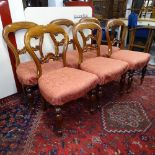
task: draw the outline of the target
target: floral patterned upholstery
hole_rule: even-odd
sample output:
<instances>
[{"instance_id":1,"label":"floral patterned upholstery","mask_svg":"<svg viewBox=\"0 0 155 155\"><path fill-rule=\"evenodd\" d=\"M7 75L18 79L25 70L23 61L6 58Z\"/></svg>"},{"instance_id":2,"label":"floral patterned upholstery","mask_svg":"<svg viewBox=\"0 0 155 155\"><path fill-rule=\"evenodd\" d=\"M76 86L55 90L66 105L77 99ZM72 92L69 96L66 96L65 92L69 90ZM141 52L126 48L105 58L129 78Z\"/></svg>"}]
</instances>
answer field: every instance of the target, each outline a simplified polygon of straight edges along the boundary
<instances>
[{"instance_id":1,"label":"floral patterned upholstery","mask_svg":"<svg viewBox=\"0 0 155 155\"><path fill-rule=\"evenodd\" d=\"M37 72L36 66L34 62L35 61L30 61L28 62L20 63L17 68L16 70L17 76L20 82L25 85L34 85L38 83ZM56 61L52 61L52 60L47 63L42 64L42 70L43 74L48 73L50 71L58 69L63 67L63 66L62 62Z\"/></svg>"},{"instance_id":2,"label":"floral patterned upholstery","mask_svg":"<svg viewBox=\"0 0 155 155\"><path fill-rule=\"evenodd\" d=\"M66 54L66 59L67 67L78 68L78 64L79 54L77 50L73 50L75 51L67 51ZM85 60L89 58L92 58L97 56L96 50L92 50L90 51L84 52L83 55L83 60Z\"/></svg>"},{"instance_id":3,"label":"floral patterned upholstery","mask_svg":"<svg viewBox=\"0 0 155 155\"><path fill-rule=\"evenodd\" d=\"M120 50L116 52L114 52L112 53L111 58L124 61L128 63L129 65L129 69L136 69L143 68L146 64L147 66L147 64L150 59L150 54L142 52L139 52L127 50Z\"/></svg>"},{"instance_id":4,"label":"floral patterned upholstery","mask_svg":"<svg viewBox=\"0 0 155 155\"><path fill-rule=\"evenodd\" d=\"M119 77L124 73L127 71L128 67L128 63L118 60L114 60L109 58L100 57L97 57L95 58L88 59L82 62L84 63L81 63L81 69L88 72L92 73L98 76L99 78L99 84L101 85L117 79Z\"/></svg>"},{"instance_id":5,"label":"floral patterned upholstery","mask_svg":"<svg viewBox=\"0 0 155 155\"><path fill-rule=\"evenodd\" d=\"M98 78L96 75L82 71L77 69L66 67L59 69L52 72L50 72L46 74L44 74L39 78L38 83L40 90L40 91L42 95L45 99L47 101L53 105L61 105L72 100L79 98L86 94L89 91L94 88L98 82Z\"/></svg>"}]
</instances>

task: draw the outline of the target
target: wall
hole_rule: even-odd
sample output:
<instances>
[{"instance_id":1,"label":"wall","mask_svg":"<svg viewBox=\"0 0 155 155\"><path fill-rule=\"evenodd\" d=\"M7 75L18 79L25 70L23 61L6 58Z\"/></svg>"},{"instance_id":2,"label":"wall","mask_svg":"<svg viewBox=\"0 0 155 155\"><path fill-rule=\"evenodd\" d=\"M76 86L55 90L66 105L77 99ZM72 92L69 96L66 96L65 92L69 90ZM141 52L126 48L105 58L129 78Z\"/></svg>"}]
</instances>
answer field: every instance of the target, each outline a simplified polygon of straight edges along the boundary
<instances>
[{"instance_id":1,"label":"wall","mask_svg":"<svg viewBox=\"0 0 155 155\"><path fill-rule=\"evenodd\" d=\"M0 99L12 94L13 94L17 92L16 87L16 86L13 74L10 60L7 47L2 37L2 31L3 29L1 17L0 18Z\"/></svg>"},{"instance_id":2,"label":"wall","mask_svg":"<svg viewBox=\"0 0 155 155\"><path fill-rule=\"evenodd\" d=\"M57 7L62 7L63 5L63 0L48 0L48 6Z\"/></svg>"},{"instance_id":3,"label":"wall","mask_svg":"<svg viewBox=\"0 0 155 155\"><path fill-rule=\"evenodd\" d=\"M128 0L127 3L126 9L131 9L133 0ZM128 17L131 12L131 10L126 10L126 14L125 17L128 18Z\"/></svg>"}]
</instances>

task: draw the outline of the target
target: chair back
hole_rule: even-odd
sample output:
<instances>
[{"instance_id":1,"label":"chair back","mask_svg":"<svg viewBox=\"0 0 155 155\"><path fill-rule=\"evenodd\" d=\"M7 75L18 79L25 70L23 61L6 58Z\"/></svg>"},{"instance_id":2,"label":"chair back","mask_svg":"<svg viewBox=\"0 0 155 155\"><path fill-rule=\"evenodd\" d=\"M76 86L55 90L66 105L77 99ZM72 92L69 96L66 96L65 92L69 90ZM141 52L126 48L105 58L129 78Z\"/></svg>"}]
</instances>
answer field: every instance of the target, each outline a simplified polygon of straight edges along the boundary
<instances>
[{"instance_id":1,"label":"chair back","mask_svg":"<svg viewBox=\"0 0 155 155\"><path fill-rule=\"evenodd\" d=\"M97 18L93 17L84 17L86 18L82 18L78 21L81 22L92 22L97 24L101 26L100 22ZM83 39L84 43L85 45L86 43L86 39L84 33L81 31L80 33ZM92 34L94 34L94 36L96 32L92 31Z\"/></svg>"},{"instance_id":2,"label":"chair back","mask_svg":"<svg viewBox=\"0 0 155 155\"><path fill-rule=\"evenodd\" d=\"M84 17L86 18L82 18L78 21L81 22L92 22L96 23L101 26L101 24L99 20L97 18L93 17Z\"/></svg>"},{"instance_id":3,"label":"chair back","mask_svg":"<svg viewBox=\"0 0 155 155\"><path fill-rule=\"evenodd\" d=\"M52 21L51 20L50 24L55 24L63 27L64 26L66 28L72 27L70 28L72 29L74 25L74 23L72 20L66 19L57 19ZM73 45L73 49L76 49L76 47L74 43L73 38L69 39L69 44L72 44ZM62 39L62 42L59 43L59 46L62 46L64 44ZM51 37L53 37L52 35Z\"/></svg>"},{"instance_id":4,"label":"chair back","mask_svg":"<svg viewBox=\"0 0 155 155\"><path fill-rule=\"evenodd\" d=\"M25 41L25 46L27 50L33 59L37 67L38 78L39 77L42 75L41 63L46 63L51 59L55 61L55 60L59 60L59 49L58 47L59 43L63 41L63 48L62 52L63 64L65 67L66 63L66 53L68 45L68 36L64 29L57 25L53 24L49 24L45 26L41 25L36 26L28 30L25 36L24 43ZM42 57L42 56L39 57L34 51L34 49L31 44L31 39L34 38L36 39L42 37L42 36L47 33L53 36L52 39L55 44L54 43L55 53L51 53L51 52L46 54L46 55ZM59 42L54 36L59 35L57 34L61 34L63 37L63 39Z\"/></svg>"},{"instance_id":5,"label":"chair back","mask_svg":"<svg viewBox=\"0 0 155 155\"><path fill-rule=\"evenodd\" d=\"M130 29L129 30L130 34L129 47L128 46L129 50L135 50L144 52L149 53L150 51L151 46L154 38L155 37L154 32L155 32L155 28L150 26L141 26L137 27L134 28Z\"/></svg>"},{"instance_id":6,"label":"chair back","mask_svg":"<svg viewBox=\"0 0 155 155\"><path fill-rule=\"evenodd\" d=\"M106 27L106 37L108 44L108 55L110 56L112 53L112 46L119 46L122 50L124 47L124 43L127 31L127 28L125 24L122 20L118 19L112 19L108 21ZM116 34L117 32L117 36L116 38Z\"/></svg>"},{"instance_id":7,"label":"chair back","mask_svg":"<svg viewBox=\"0 0 155 155\"><path fill-rule=\"evenodd\" d=\"M10 24L4 27L3 31L2 35L3 33L3 37L6 43L13 53L15 57L16 63L16 67L18 66L20 62L20 58L19 55L24 54L26 53L26 49L25 46L21 49L17 49L17 48L11 40L9 36L12 32L13 33L15 34L17 31L25 29L29 29L37 25L38 24L36 24L32 22L16 22L11 24ZM37 51L39 48L39 47L35 47Z\"/></svg>"},{"instance_id":8,"label":"chair back","mask_svg":"<svg viewBox=\"0 0 155 155\"><path fill-rule=\"evenodd\" d=\"M97 52L97 56L100 56L100 47L102 35L102 31L101 27L97 24L92 22L80 22L82 23L78 23L74 26L73 31L73 37L74 41L79 53L79 66L83 61L83 53L88 51L89 50L95 49ZM93 33L87 35L86 37L83 32L85 30L89 30L91 31L96 30L96 35L91 34ZM82 46L80 43L80 39L79 41L78 33L82 34L80 33L81 31L84 36L84 39L82 36L83 44ZM96 42L95 43L95 44L88 43L88 42L90 39Z\"/></svg>"}]
</instances>

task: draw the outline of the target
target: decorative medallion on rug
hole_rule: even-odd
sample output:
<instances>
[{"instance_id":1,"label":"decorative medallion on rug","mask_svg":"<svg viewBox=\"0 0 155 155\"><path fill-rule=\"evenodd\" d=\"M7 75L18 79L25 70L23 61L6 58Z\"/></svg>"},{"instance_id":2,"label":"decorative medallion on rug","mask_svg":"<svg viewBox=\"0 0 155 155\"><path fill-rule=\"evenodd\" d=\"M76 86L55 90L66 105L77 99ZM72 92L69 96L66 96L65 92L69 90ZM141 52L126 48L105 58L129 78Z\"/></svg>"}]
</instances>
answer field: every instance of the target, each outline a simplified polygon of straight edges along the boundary
<instances>
[{"instance_id":1,"label":"decorative medallion on rug","mask_svg":"<svg viewBox=\"0 0 155 155\"><path fill-rule=\"evenodd\" d=\"M151 123L141 103L135 101L131 101L127 102L111 102L102 108L102 112L101 112L103 127L107 132L114 133L128 133L143 132L149 127Z\"/></svg>"}]
</instances>

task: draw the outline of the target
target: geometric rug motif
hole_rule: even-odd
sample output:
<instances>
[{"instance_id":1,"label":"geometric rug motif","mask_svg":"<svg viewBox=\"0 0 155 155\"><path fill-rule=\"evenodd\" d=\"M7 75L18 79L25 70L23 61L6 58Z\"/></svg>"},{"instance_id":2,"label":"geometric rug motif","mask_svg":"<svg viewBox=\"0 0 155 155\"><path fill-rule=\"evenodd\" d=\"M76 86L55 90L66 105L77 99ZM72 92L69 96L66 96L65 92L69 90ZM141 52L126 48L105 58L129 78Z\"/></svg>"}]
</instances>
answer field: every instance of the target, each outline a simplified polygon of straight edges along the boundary
<instances>
[{"instance_id":1,"label":"geometric rug motif","mask_svg":"<svg viewBox=\"0 0 155 155\"><path fill-rule=\"evenodd\" d=\"M141 103L134 101L126 101L124 102L111 102L103 107L102 106L101 114L103 129L110 133L129 133L144 132L150 127L151 123Z\"/></svg>"}]
</instances>

